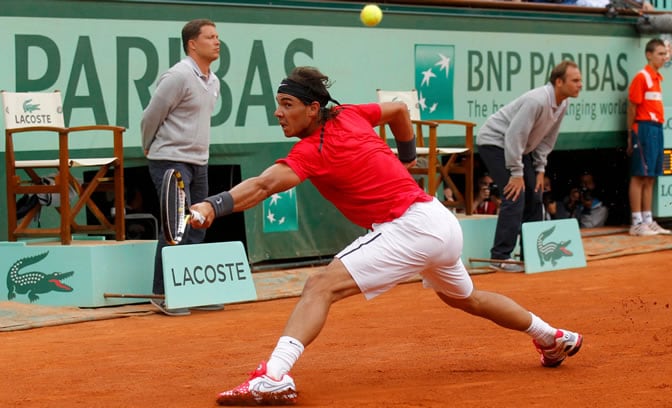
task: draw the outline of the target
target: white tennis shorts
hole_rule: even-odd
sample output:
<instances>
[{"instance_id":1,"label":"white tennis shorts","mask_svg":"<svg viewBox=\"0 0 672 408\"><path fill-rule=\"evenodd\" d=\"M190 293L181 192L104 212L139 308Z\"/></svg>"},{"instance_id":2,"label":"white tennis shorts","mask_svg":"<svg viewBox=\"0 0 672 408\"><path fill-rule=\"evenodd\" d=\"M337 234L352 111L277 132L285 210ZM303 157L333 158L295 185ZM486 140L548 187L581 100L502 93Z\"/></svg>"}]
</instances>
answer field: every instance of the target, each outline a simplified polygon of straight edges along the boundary
<instances>
[{"instance_id":1,"label":"white tennis shorts","mask_svg":"<svg viewBox=\"0 0 672 408\"><path fill-rule=\"evenodd\" d=\"M386 223L373 225L373 230L356 240L336 255L343 263L367 299L371 299L410 279L420 274L423 280L424 286L453 298L468 298L473 290L473 283L461 260L463 241L462 230L455 215L436 199L430 202L414 203L401 217Z\"/></svg>"}]
</instances>

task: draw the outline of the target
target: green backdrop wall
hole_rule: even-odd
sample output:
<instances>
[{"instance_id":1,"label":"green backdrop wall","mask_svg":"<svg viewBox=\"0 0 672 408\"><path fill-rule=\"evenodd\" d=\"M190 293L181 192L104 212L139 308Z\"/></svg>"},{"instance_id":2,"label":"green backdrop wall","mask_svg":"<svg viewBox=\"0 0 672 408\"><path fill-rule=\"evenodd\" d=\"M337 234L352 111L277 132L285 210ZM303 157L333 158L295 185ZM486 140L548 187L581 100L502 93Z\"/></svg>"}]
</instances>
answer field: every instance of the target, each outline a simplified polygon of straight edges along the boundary
<instances>
[{"instance_id":1,"label":"green backdrop wall","mask_svg":"<svg viewBox=\"0 0 672 408\"><path fill-rule=\"evenodd\" d=\"M566 57L578 62L584 75L584 92L572 103L563 124L558 149L612 148L623 145L626 92L630 77L643 65L643 42L634 27L635 17L621 16L609 18L599 13L587 13L401 5L383 5L384 21L375 28L361 26L358 16L361 3L318 1L219 1L167 1L5 0L0 11L0 45L4 61L0 66L0 89L23 91L62 90L67 124L106 123L128 127L125 137L127 166L145 166L140 146L139 123L159 75L182 57L180 29L191 18L209 18L215 21L222 43L220 59L212 66L222 81L222 97L212 119L211 165L240 165L242 178L254 176L288 151L293 140L285 140L273 116L276 85L295 65L315 65L333 79L332 95L341 102L354 103L374 101L376 89L415 89L433 101L443 116L483 123L489 114L524 91L546 83L551 67ZM362 230L352 226L307 183L295 190L297 224L292 230L273 229L266 225L263 205L245 212L245 234L251 262L334 254ZM21 146L26 156L47 157L52 148L37 141ZM72 148L81 152L108 147L81 141ZM459 134L442 134L442 143L460 145ZM0 239L6 238L6 220L0 216ZM3 169L0 205L6 207ZM432 117L428 110L422 117Z\"/></svg>"}]
</instances>

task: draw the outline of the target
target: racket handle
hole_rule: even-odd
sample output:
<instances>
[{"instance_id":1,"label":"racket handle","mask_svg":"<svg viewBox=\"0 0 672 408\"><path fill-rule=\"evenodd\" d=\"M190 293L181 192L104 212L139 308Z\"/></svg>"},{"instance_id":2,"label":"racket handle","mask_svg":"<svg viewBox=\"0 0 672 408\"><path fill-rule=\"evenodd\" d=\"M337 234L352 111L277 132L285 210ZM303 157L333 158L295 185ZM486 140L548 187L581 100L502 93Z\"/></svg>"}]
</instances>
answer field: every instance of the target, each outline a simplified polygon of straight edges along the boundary
<instances>
[{"instance_id":1,"label":"racket handle","mask_svg":"<svg viewBox=\"0 0 672 408\"><path fill-rule=\"evenodd\" d=\"M201 213L192 210L190 213L192 218L196 220L199 224L203 224L205 222L205 218Z\"/></svg>"}]
</instances>

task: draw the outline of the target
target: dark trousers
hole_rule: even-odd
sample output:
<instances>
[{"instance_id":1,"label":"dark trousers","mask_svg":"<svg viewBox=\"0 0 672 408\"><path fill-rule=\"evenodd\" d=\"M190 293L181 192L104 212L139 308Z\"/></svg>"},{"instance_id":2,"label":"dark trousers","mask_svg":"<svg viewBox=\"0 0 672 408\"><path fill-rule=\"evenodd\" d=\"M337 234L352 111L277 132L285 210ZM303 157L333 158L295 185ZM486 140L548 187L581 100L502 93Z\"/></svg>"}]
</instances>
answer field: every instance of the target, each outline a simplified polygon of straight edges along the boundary
<instances>
[{"instance_id":1,"label":"dark trousers","mask_svg":"<svg viewBox=\"0 0 672 408\"><path fill-rule=\"evenodd\" d=\"M171 168L180 171L185 185L187 208L191 203L202 202L208 195L208 165L201 166L185 163L169 161L149 160L149 171L158 196L160 195L162 181L165 171ZM162 259L162 249L168 245L161 230L159 235L156 249L153 285L153 294L164 294L163 264ZM204 242L206 230L202 229L189 228L180 244L191 244Z\"/></svg>"},{"instance_id":2,"label":"dark trousers","mask_svg":"<svg viewBox=\"0 0 672 408\"><path fill-rule=\"evenodd\" d=\"M498 186L500 195L502 199L499 212L491 255L491 259L505 259L512 258L511 254L515 247L519 235L520 235L523 222L542 220L542 201L541 192L535 192L536 172L533 166L532 158L529 154L523 156L525 191L520 194L517 200L513 201L505 198L503 191L511 176L510 171L506 168L504 150L498 147L489 145L478 146L479 153L488 170L490 176ZM523 260L522 247L522 236L520 244L521 258Z\"/></svg>"}]
</instances>

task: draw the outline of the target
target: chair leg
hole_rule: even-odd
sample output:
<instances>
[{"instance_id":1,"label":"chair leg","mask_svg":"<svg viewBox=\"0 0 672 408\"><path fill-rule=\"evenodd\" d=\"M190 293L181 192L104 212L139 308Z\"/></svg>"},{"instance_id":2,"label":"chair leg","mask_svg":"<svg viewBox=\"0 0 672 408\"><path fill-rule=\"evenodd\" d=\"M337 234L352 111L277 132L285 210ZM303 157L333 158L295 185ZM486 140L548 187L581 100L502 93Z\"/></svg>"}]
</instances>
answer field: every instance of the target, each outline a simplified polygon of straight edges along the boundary
<instances>
[{"instance_id":1,"label":"chair leg","mask_svg":"<svg viewBox=\"0 0 672 408\"><path fill-rule=\"evenodd\" d=\"M465 189L467 193L465 198L466 206L466 215L472 215L473 211L473 206L474 176L473 153L474 152L470 151L466 159L464 164L465 168Z\"/></svg>"},{"instance_id":2,"label":"chair leg","mask_svg":"<svg viewBox=\"0 0 672 408\"><path fill-rule=\"evenodd\" d=\"M125 208L124 185L124 177L123 166L116 162L114 169L114 175L115 217L114 221L115 231L115 238L117 241L121 241L125 240Z\"/></svg>"},{"instance_id":3,"label":"chair leg","mask_svg":"<svg viewBox=\"0 0 672 408\"><path fill-rule=\"evenodd\" d=\"M78 191L78 200L71 210L70 221L71 227L74 231L97 232L110 231L114 230L113 224L111 223L92 199L92 194L97 191L101 184L101 180L104 180L109 166L103 166L97 172L85 188L72 176L70 180L71 185ZM79 213L87 207L99 222L99 226L80 225L76 222L76 218Z\"/></svg>"},{"instance_id":4,"label":"chair leg","mask_svg":"<svg viewBox=\"0 0 672 408\"><path fill-rule=\"evenodd\" d=\"M7 191L7 217L8 241L12 242L17 241L17 237L15 232L17 225L17 221L16 194L12 191Z\"/></svg>"},{"instance_id":5,"label":"chair leg","mask_svg":"<svg viewBox=\"0 0 672 408\"><path fill-rule=\"evenodd\" d=\"M61 216L60 219L60 239L62 245L70 245L72 241L72 233L70 219L71 210L69 192L69 185L68 181L70 176L69 172L64 173L60 172L56 177L57 182L60 186L60 204L59 211Z\"/></svg>"},{"instance_id":6,"label":"chair leg","mask_svg":"<svg viewBox=\"0 0 672 408\"><path fill-rule=\"evenodd\" d=\"M121 241L125 240L124 192L123 179L123 169L115 167L111 169L114 173L113 177L106 176L110 170L110 164L99 168L97 172L87 184L81 186L75 178L70 179L71 184L78 192L78 200L71 209L70 218L71 229L75 232L102 233L108 234L113 231L116 240ZM113 182L114 204L114 220L110 221L93 199L92 196L95 192L106 191L110 188L110 182ZM82 210L88 209L97 220L99 224L95 225L81 225L76 222L76 217Z\"/></svg>"}]
</instances>

